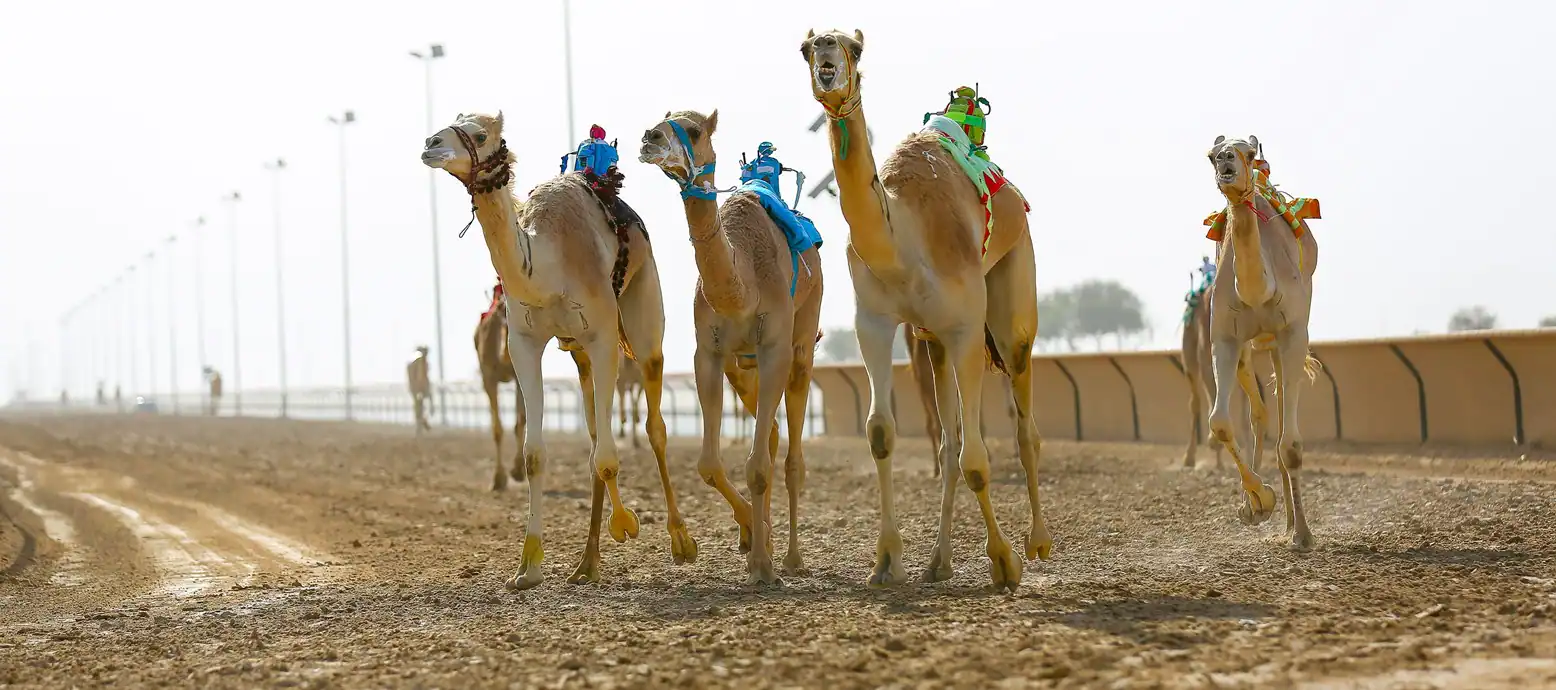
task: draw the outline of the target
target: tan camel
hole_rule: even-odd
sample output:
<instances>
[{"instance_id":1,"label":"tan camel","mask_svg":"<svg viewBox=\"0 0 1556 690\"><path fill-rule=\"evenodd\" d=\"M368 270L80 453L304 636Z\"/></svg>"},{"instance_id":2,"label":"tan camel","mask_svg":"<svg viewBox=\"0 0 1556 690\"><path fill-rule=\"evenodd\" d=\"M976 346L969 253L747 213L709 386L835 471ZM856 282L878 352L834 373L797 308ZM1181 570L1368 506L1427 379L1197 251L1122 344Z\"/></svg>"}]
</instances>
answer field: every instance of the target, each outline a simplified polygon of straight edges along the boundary
<instances>
[{"instance_id":1,"label":"tan camel","mask_svg":"<svg viewBox=\"0 0 1556 690\"><path fill-rule=\"evenodd\" d=\"M823 285L818 249L812 246L795 255L784 230L769 215L756 191L737 190L720 207L714 192L715 151L711 139L717 128L718 112L705 115L690 111L671 112L643 136L640 160L657 166L679 184L700 279L693 308L696 337L695 372L704 425L698 474L731 504L743 533L749 528L748 583L779 584L772 562L770 500L777 443L776 410L781 396L785 404L789 440L785 468L790 524L788 551L783 563L785 571L797 574L805 572L798 540L798 500L805 476L802 435L817 337ZM749 505L728 481L719 452L723 394L721 371L739 391L750 383L733 372L755 366L755 426L745 472L750 498ZM748 409L753 395L743 393Z\"/></svg>"},{"instance_id":2,"label":"tan camel","mask_svg":"<svg viewBox=\"0 0 1556 690\"><path fill-rule=\"evenodd\" d=\"M639 395L644 388L641 373L636 364L623 354L620 362L616 390L620 412L620 427L617 438L625 438L629 431L627 416L627 410L629 402L632 413L630 433L633 449L640 448L637 429L641 421L639 413Z\"/></svg>"},{"instance_id":3,"label":"tan camel","mask_svg":"<svg viewBox=\"0 0 1556 690\"><path fill-rule=\"evenodd\" d=\"M522 450L529 491L529 512L521 565L506 586L519 591L542 582L545 451L542 420L544 404L541 359L545 344L554 338L575 354L592 443L591 464L594 475L590 531L580 563L569 581L578 583L599 581L599 537L604 493L611 499L610 534L618 543L638 534L639 520L620 500L617 478L621 467L609 423L621 347L643 366L648 410L647 435L656 456L665 495L672 555L677 564L695 559L696 549L677 507L665 458L666 431L660 408L663 377L663 304L654 256L640 220L620 228L614 224L624 204L611 211L595 190L595 184L609 184L611 179L570 172L540 183L522 203L511 190L513 157L503 139L503 115L465 114L426 140L422 163L447 170L471 193L474 219L480 222L492 263L502 280L509 324L507 342L523 400L526 428Z\"/></svg>"},{"instance_id":4,"label":"tan camel","mask_svg":"<svg viewBox=\"0 0 1556 690\"><path fill-rule=\"evenodd\" d=\"M801 45L814 95L830 118L829 134L841 209L850 229L848 259L856 296L856 331L872 389L868 436L880 483L881 525L871 586L892 586L907 580L894 502L891 465L896 428L890 404L892 385L891 344L897 325L906 321L932 334L929 350L939 411L960 410L960 418L946 428L938 462L944 464L939 534L924 580L941 581L953 576L950 536L958 473L950 470L956 461L978 501L987 533L986 545L994 587L1016 589L1024 566L998 525L988 490L991 479L988 452L981 435L981 400L986 357L1011 376L1018 416L1017 437L1032 514L1026 557L1048 558L1052 543L1039 506L1037 468L1040 439L1031 415L1031 345L1038 332L1034 256L1021 193L1010 184L994 193L987 209L975 184L941 144L937 128L906 137L878 171L867 139L858 68L864 35L831 31L818 35L812 31Z\"/></svg>"},{"instance_id":5,"label":"tan camel","mask_svg":"<svg viewBox=\"0 0 1556 690\"><path fill-rule=\"evenodd\" d=\"M511 470L505 472L502 457L502 443L504 432L498 395L501 384L516 381L508 346L507 312L503 307L503 290L500 276L493 289L488 310L482 314L475 329L473 337L483 389L488 399L491 432L495 449L492 491L505 491L509 476L522 483L526 478L523 456L525 441L525 409L523 392L515 384L516 416L514 431L516 442Z\"/></svg>"},{"instance_id":6,"label":"tan camel","mask_svg":"<svg viewBox=\"0 0 1556 690\"><path fill-rule=\"evenodd\" d=\"M912 324L904 323L901 332L906 342L909 354L909 369L914 379L915 387L924 410L926 434L932 446L936 462L932 463L932 476L937 478L941 475L940 451L943 428L938 409L935 404L934 382L928 340L914 337ZM1010 378L1001 376L1000 380L1007 396L1006 410L1013 428L1017 426L1018 420ZM980 417L980 434L987 436L985 421Z\"/></svg>"},{"instance_id":7,"label":"tan camel","mask_svg":"<svg viewBox=\"0 0 1556 690\"><path fill-rule=\"evenodd\" d=\"M428 418L432 408L432 398L427 359L428 347L420 344L416 349L416 355L407 365L406 371L409 391L413 399L414 422L418 437L424 431L430 431L431 427Z\"/></svg>"},{"instance_id":8,"label":"tan camel","mask_svg":"<svg viewBox=\"0 0 1556 690\"><path fill-rule=\"evenodd\" d=\"M1210 306L1207 299L1209 285L1215 274L1213 265L1206 275L1207 281L1187 295L1180 355L1190 390L1190 438L1183 462L1183 468L1195 468L1197 448L1202 439L1215 452L1216 469L1222 469L1222 441L1209 431L1208 422L1209 406L1215 398L1216 387L1211 353ZM1258 392L1256 378L1250 368L1251 353L1240 356L1237 374L1243 390L1239 395L1250 403L1254 427L1262 440L1268 433L1267 407ZM1262 461L1262 445L1253 459L1253 469L1258 472ZM1201 429L1200 422L1204 418L1207 422L1206 426Z\"/></svg>"},{"instance_id":9,"label":"tan camel","mask_svg":"<svg viewBox=\"0 0 1556 690\"><path fill-rule=\"evenodd\" d=\"M1276 399L1280 420L1277 454L1286 502L1287 528L1293 549L1307 551L1315 542L1307 524L1301 496L1302 439L1296 419L1302 385L1297 374L1305 374L1310 384L1317 374L1317 361L1310 356L1308 323L1319 246L1303 218L1318 218L1316 200L1298 199L1291 204L1267 182L1268 167L1256 136L1243 140L1218 136L1208 154L1220 190L1227 201L1222 223L1212 222L1211 238L1220 242L1216 276L1210 290L1210 337L1216 389L1210 419L1211 432L1230 450L1247 500L1238 512L1245 524L1260 524L1272 515L1276 500L1274 492L1242 459L1251 445L1256 459L1262 451L1264 433L1256 433L1248 418L1248 406L1233 396L1234 389L1251 401L1259 395L1251 373L1253 347L1269 351L1274 366ZM1231 385L1235 375L1241 385Z\"/></svg>"},{"instance_id":10,"label":"tan camel","mask_svg":"<svg viewBox=\"0 0 1556 690\"><path fill-rule=\"evenodd\" d=\"M220 400L222 396L223 386L222 378L219 372L210 366L203 366L202 374L208 385L208 397L206 415L213 416L218 414Z\"/></svg>"}]
</instances>

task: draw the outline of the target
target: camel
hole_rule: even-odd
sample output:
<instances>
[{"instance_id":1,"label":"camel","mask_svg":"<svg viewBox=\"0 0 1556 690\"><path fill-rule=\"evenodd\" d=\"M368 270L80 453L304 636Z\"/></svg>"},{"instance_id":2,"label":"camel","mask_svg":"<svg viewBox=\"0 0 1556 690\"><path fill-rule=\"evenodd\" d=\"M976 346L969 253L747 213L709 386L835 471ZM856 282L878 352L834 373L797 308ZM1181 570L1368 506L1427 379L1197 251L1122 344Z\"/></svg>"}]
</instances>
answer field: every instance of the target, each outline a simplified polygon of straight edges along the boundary
<instances>
[{"instance_id":1,"label":"camel","mask_svg":"<svg viewBox=\"0 0 1556 690\"><path fill-rule=\"evenodd\" d=\"M718 111L705 115L692 111L670 112L643 136L640 160L657 166L679 186L700 278L694 304L696 382L704 425L698 474L731 504L742 533L741 549L747 552L748 584L782 584L772 562L770 502L778 435L774 420L780 396L785 401L788 435L785 475L789 506L789 545L782 565L787 573L801 575L806 572L798 541L798 501L805 475L802 432L813 367L823 290L818 236L808 239L785 230L770 213L791 213L777 195L776 182L781 167L774 160L770 178L758 176L744 183L719 206L713 182L716 159L712 138L718 124ZM720 373L725 374L756 418L745 474L751 502L744 500L728 481L719 452L723 394ZM757 371L754 392L736 370L752 368ZM785 209L770 212L763 199Z\"/></svg>"},{"instance_id":2,"label":"camel","mask_svg":"<svg viewBox=\"0 0 1556 690\"><path fill-rule=\"evenodd\" d=\"M907 581L893 492L892 457L896 430L891 405L892 381L891 344L896 327L905 321L926 332L937 406L945 423L938 462L944 465L938 538L923 579L932 582L951 579L954 491L961 476L977 498L984 522L993 588L1016 590L1024 567L998 525L989 494L990 463L981 432L981 399L986 359L1011 377L1017 411L1016 435L1031 507L1031 527L1024 546L1027 558L1049 559L1052 540L1041 513L1036 472L1041 440L1032 417L1031 347L1038 327L1034 250L1026 219L1024 198L1014 185L987 185L988 204L980 198L984 193L964 169L973 150L959 127L944 116L926 117L926 128L900 142L878 173L867 138L858 65L865 42L861 31L849 36L834 30L817 35L811 30L799 49L808 66L812 91L830 119L828 130L841 209L849 227L848 261L855 291L856 329L872 392L866 433L879 478L881 523L870 587L891 587Z\"/></svg>"},{"instance_id":3,"label":"camel","mask_svg":"<svg viewBox=\"0 0 1556 690\"><path fill-rule=\"evenodd\" d=\"M407 366L408 387L413 399L414 422L418 437L424 430L430 432L431 428L427 417L432 411L432 398L427 357L429 349L424 344L416 347L416 355Z\"/></svg>"},{"instance_id":4,"label":"camel","mask_svg":"<svg viewBox=\"0 0 1556 690\"><path fill-rule=\"evenodd\" d=\"M939 458L943 427L935 401L933 372L929 357L928 341L914 336L912 324L903 323L902 334L906 342L909 353L909 369L914 379L915 387L924 409L926 434L932 446L935 458ZM1014 428L1018 422L1010 379L1002 376L1001 381L1008 397L1006 409ZM933 477L938 478L941 472L941 465L938 461L932 463ZM980 434L987 436L986 426L980 426ZM980 425L985 421L980 417Z\"/></svg>"},{"instance_id":5,"label":"camel","mask_svg":"<svg viewBox=\"0 0 1556 690\"><path fill-rule=\"evenodd\" d=\"M1217 272L1206 256L1200 271L1203 275L1201 283L1186 295L1182 342L1180 353L1184 373L1190 386L1190 438L1182 466L1187 470L1195 467L1197 448L1202 438L1215 452L1217 470L1221 469L1223 443L1208 431L1208 424L1202 429L1200 421L1208 416L1210 402L1215 398L1216 383L1213 377L1213 368L1210 344L1210 307L1205 296ZM1241 356L1238 376L1244 392L1239 394L1251 404L1253 425L1262 439L1268 434L1267 409L1262 396L1258 394L1256 379L1248 364L1252 360ZM1262 461L1262 451L1253 458L1253 470L1258 471ZM1253 391L1251 397L1246 391Z\"/></svg>"},{"instance_id":6,"label":"camel","mask_svg":"<svg viewBox=\"0 0 1556 690\"><path fill-rule=\"evenodd\" d=\"M621 426L616 437L623 438L628 434L627 409L629 401L632 412L632 422L630 429L632 446L635 450L640 447L637 429L641 421L639 413L639 395L643 388L643 383L641 373L634 363L623 354L620 365L616 389L620 411L620 420Z\"/></svg>"},{"instance_id":7,"label":"camel","mask_svg":"<svg viewBox=\"0 0 1556 690\"><path fill-rule=\"evenodd\" d=\"M1252 444L1255 458L1262 454L1263 435L1250 424L1243 398L1258 399L1257 381L1253 381L1251 357L1255 349L1269 353L1273 364L1276 401L1280 421L1277 454L1286 506L1286 529L1293 550L1310 551L1315 543L1305 517L1300 486L1303 450L1297 412L1302 385L1295 375L1305 373L1309 384L1317 377L1318 362L1310 355L1308 330L1318 246L1304 219L1319 217L1316 199L1288 199L1268 182L1268 166L1257 138L1235 139L1218 136L1208 154L1218 188L1227 201L1225 209L1205 222L1212 227L1207 236L1219 243L1217 269L1210 291L1210 347L1216 386L1209 422L1212 434L1229 450L1241 479L1245 500L1238 513L1244 524L1260 524L1272 515L1276 500L1274 492L1242 458Z\"/></svg>"},{"instance_id":8,"label":"camel","mask_svg":"<svg viewBox=\"0 0 1556 690\"><path fill-rule=\"evenodd\" d=\"M207 416L214 416L218 414L220 398L222 397L222 378L219 372L210 366L205 366L201 369L208 386L208 406L206 412Z\"/></svg>"},{"instance_id":9,"label":"camel","mask_svg":"<svg viewBox=\"0 0 1556 690\"><path fill-rule=\"evenodd\" d=\"M599 582L599 538L604 494L610 497L609 535L618 542L638 536L639 520L622 502L617 482L621 464L609 428L612 398L619 370L618 347L643 366L648 411L647 434L656 457L666 501L672 555L676 564L695 560L696 548L677 506L665 457L667 435L660 408L663 379L663 305L656 263L641 221L615 195L622 177L612 168L608 177L569 171L537 185L523 203L512 192L512 156L503 138L503 114L494 115L465 113L426 140L421 159L424 164L450 172L471 194L473 222L479 221L492 263L503 283L508 350L523 401L525 432L521 446L529 492L529 512L520 567L506 583L509 590L525 590L543 582L543 519L546 453L542 421L544 405L541 359L545 345L555 337L577 362L591 440L592 496L590 529L582 558L569 583Z\"/></svg>"},{"instance_id":10,"label":"camel","mask_svg":"<svg viewBox=\"0 0 1556 690\"><path fill-rule=\"evenodd\" d=\"M495 448L495 464L491 490L505 491L509 476L522 483L526 480L523 458L525 435L525 409L523 392L516 387L516 419L514 429L516 444L510 472L505 472L502 457L502 442L504 435L498 396L500 384L514 382L515 374L508 347L507 313L503 307L503 288L500 276L493 289L488 310L479 318L473 337L483 388L488 399L490 426Z\"/></svg>"}]
</instances>

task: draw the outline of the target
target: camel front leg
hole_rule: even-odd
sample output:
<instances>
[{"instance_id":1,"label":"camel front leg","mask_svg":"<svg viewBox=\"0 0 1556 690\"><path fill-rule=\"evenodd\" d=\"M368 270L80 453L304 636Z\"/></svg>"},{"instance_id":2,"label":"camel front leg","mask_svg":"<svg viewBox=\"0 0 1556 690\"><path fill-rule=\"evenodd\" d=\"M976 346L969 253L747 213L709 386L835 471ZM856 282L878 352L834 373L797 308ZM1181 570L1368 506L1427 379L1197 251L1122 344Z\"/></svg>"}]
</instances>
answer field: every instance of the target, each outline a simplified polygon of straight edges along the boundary
<instances>
[{"instance_id":1,"label":"camel front leg","mask_svg":"<svg viewBox=\"0 0 1556 690\"><path fill-rule=\"evenodd\" d=\"M895 420L891 408L892 380L893 370L891 358L892 339L898 323L890 316L873 314L856 304L856 333L872 390L870 411L867 422L867 432L870 451L875 461L879 484L881 517L875 565L868 581L870 587L889 587L905 583L908 578L902 559L903 545L895 514L892 474L892 453L895 441Z\"/></svg>"},{"instance_id":2,"label":"camel front leg","mask_svg":"<svg viewBox=\"0 0 1556 690\"><path fill-rule=\"evenodd\" d=\"M1187 448L1181 466L1186 469L1195 468L1197 448L1200 442L1199 435L1199 421L1205 404L1199 371L1189 370L1187 377L1190 391L1188 424L1189 428Z\"/></svg>"},{"instance_id":3,"label":"camel front leg","mask_svg":"<svg viewBox=\"0 0 1556 690\"><path fill-rule=\"evenodd\" d=\"M613 338L597 337L585 347L591 361L600 362L600 369L594 372L594 399L590 413L595 423L595 429L607 431L603 434L591 434L594 443L591 458L591 466L598 478L604 480L612 511L607 527L612 538L619 543L639 535L639 522L635 514L624 506L619 495L618 477L620 470L619 458L614 438L609 434L612 394L616 386L620 360L617 341Z\"/></svg>"},{"instance_id":4,"label":"camel front leg","mask_svg":"<svg viewBox=\"0 0 1556 690\"><path fill-rule=\"evenodd\" d=\"M1257 524L1269 519L1275 505L1275 492L1244 462L1243 455L1251 443L1252 430L1248 418L1248 408L1245 399L1232 400L1233 391L1243 391L1236 381L1241 351L1240 344L1233 340L1217 339L1212 342L1212 357L1216 380L1216 395L1210 418L1211 433L1229 450L1240 476L1246 499L1239 511L1239 516L1245 524Z\"/></svg>"},{"instance_id":5,"label":"camel front leg","mask_svg":"<svg viewBox=\"0 0 1556 690\"><path fill-rule=\"evenodd\" d=\"M1303 463L1302 437L1298 425L1298 402L1302 385L1311 382L1302 380L1309 364L1309 340L1306 332L1289 333L1279 341L1276 368L1279 411L1281 418L1278 457L1282 470L1287 502L1287 532L1291 538L1291 549L1302 552L1310 551L1315 546L1315 540L1308 526L1301 497L1300 474Z\"/></svg>"},{"instance_id":6,"label":"camel front leg","mask_svg":"<svg viewBox=\"0 0 1556 690\"><path fill-rule=\"evenodd\" d=\"M502 424L498 399L498 384L495 378L483 375L483 385L489 402L490 426L495 449L494 457L495 463L493 479L491 490L496 491L506 490L508 476L504 470L502 458L502 441L504 432ZM522 442L519 446L519 453L523 452ZM515 471L522 471L515 465Z\"/></svg>"},{"instance_id":7,"label":"camel front leg","mask_svg":"<svg viewBox=\"0 0 1556 690\"><path fill-rule=\"evenodd\" d=\"M524 590L540 584L543 579L543 512L546 453L542 427L543 395L532 395L525 399L527 432L522 452L529 489L528 519L520 566L514 576L506 582L507 588L514 591ZM510 355L515 369L517 385L521 390L527 388L532 391L542 391L541 359L546 340L512 330L508 334ZM495 408L495 393L492 397Z\"/></svg>"},{"instance_id":8,"label":"camel front leg","mask_svg":"<svg viewBox=\"0 0 1556 690\"><path fill-rule=\"evenodd\" d=\"M958 391L955 376L949 363L945 346L938 341L925 342L927 356L931 368L933 397L931 405L946 411L948 416L942 426L941 437L935 444L937 455L934 462L942 482L941 512L935 547L929 564L922 578L926 582L937 582L951 579L954 575L951 531L954 520L954 497L962 476L956 466L963 442Z\"/></svg>"},{"instance_id":9,"label":"camel front leg","mask_svg":"<svg viewBox=\"0 0 1556 690\"><path fill-rule=\"evenodd\" d=\"M671 541L672 559L675 564L691 563L695 561L698 555L697 543L691 536L679 511L666 456L667 438L666 426L663 420L661 404L663 385L663 355L653 354L643 366L644 389L648 410L648 419L646 431L651 449L655 455L667 507L667 528Z\"/></svg>"},{"instance_id":10,"label":"camel front leg","mask_svg":"<svg viewBox=\"0 0 1556 690\"><path fill-rule=\"evenodd\" d=\"M730 505L739 528L739 550L744 553L751 549L751 506L738 492L728 480L720 453L721 424L723 413L723 355L699 344L694 359L697 392L703 420L703 435L698 467L699 474L705 483L716 490Z\"/></svg>"},{"instance_id":11,"label":"camel front leg","mask_svg":"<svg viewBox=\"0 0 1556 690\"><path fill-rule=\"evenodd\" d=\"M1038 463L1041 454L1042 440L1032 416L1032 389L1031 352L1027 351L1015 353L1012 378L1012 397L1017 410L1015 423L1019 455L1026 479L1031 515L1030 530L1026 542L1025 555L1028 560L1036 558L1045 561L1050 559L1053 541L1039 500Z\"/></svg>"},{"instance_id":12,"label":"camel front leg","mask_svg":"<svg viewBox=\"0 0 1556 690\"><path fill-rule=\"evenodd\" d=\"M516 443L516 450L509 474L515 481L524 482L527 476L522 454L526 437L528 413L526 406L524 390L515 376L515 390L516 418L514 432ZM538 389L535 394L540 399L543 409L544 397L544 389Z\"/></svg>"},{"instance_id":13,"label":"camel front leg","mask_svg":"<svg viewBox=\"0 0 1556 690\"><path fill-rule=\"evenodd\" d=\"M986 528L986 552L991 562L991 580L995 589L1015 591L1019 586L1022 573L1022 560L1015 554L997 522L989 492L991 469L986 445L980 434L975 437L972 430L980 427L984 358L981 333L956 332L948 335L947 350L952 360L960 401L963 439L959 464L964 479L977 498Z\"/></svg>"},{"instance_id":14,"label":"camel front leg","mask_svg":"<svg viewBox=\"0 0 1556 690\"><path fill-rule=\"evenodd\" d=\"M776 411L781 398L790 381L793 357L793 350L787 334L778 333L779 343L765 344L758 349L757 405L751 450L747 458L746 477L753 506L753 547L748 556L748 585L782 584L774 569L772 537L771 500L775 449L768 439L776 439Z\"/></svg>"},{"instance_id":15,"label":"camel front leg","mask_svg":"<svg viewBox=\"0 0 1556 690\"><path fill-rule=\"evenodd\" d=\"M1254 453L1251 464L1253 471L1257 473L1261 470L1264 447L1268 434L1268 411L1263 398L1261 385L1254 370L1253 349L1245 344L1240 350L1239 362L1237 370L1238 384L1247 396L1252 416L1252 429L1254 444Z\"/></svg>"},{"instance_id":16,"label":"camel front leg","mask_svg":"<svg viewBox=\"0 0 1556 690\"><path fill-rule=\"evenodd\" d=\"M630 399L632 410L631 440L633 449L640 449L640 444L638 434L638 430L641 423L639 394L644 392L643 387L639 386L630 391Z\"/></svg>"}]
</instances>

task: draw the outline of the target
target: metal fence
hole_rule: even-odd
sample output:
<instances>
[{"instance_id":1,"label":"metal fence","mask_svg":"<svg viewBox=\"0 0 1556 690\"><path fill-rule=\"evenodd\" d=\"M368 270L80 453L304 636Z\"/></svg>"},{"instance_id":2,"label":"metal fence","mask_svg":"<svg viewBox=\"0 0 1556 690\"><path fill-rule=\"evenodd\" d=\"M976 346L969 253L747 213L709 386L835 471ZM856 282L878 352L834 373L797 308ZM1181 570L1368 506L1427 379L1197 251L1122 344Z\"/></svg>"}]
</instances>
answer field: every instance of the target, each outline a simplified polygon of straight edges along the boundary
<instances>
[{"instance_id":1,"label":"metal fence","mask_svg":"<svg viewBox=\"0 0 1556 690\"><path fill-rule=\"evenodd\" d=\"M433 407L427 418L434 428L487 429L490 423L489 403L484 391L477 382L454 382L434 394ZM414 422L414 405L405 384L384 384L355 387L352 391L350 420L358 422L409 425ZM692 376L680 375L666 376L660 405L669 436L701 436L703 417ZM566 433L584 433L583 398L576 380L545 380L543 428ZM307 388L287 391L284 417L302 420L348 420L344 388ZM281 391L263 390L225 391L215 412L220 416L283 417ZM754 428L754 418L746 413L733 389L724 383L721 433L724 438L749 438ZM209 401L200 391L145 396L156 404L158 414L201 415ZM812 383L807 404L804 438L826 433L822 390ZM132 412L136 398L127 395L119 401L66 401L64 409ZM511 429L517 419L515 384L500 384L498 398L504 429ZM621 429L621 400L612 396L612 433ZM776 413L780 435L787 435L786 409L781 403ZM636 392L640 419L646 419L647 409L643 394ZM627 424L632 424L630 395L627 404Z\"/></svg>"}]
</instances>

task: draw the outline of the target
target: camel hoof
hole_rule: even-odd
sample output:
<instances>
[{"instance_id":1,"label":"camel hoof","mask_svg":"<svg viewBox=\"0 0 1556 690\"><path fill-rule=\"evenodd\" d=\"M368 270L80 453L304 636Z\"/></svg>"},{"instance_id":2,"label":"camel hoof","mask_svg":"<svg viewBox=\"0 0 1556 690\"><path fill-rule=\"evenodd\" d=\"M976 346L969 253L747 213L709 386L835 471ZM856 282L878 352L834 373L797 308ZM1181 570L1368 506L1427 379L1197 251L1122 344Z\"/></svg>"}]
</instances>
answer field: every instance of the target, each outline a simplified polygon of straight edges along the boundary
<instances>
[{"instance_id":1,"label":"camel hoof","mask_svg":"<svg viewBox=\"0 0 1556 690\"><path fill-rule=\"evenodd\" d=\"M921 578L923 582L932 583L947 581L955 577L955 572L951 564L951 558L940 550L936 549L927 568Z\"/></svg>"},{"instance_id":2,"label":"camel hoof","mask_svg":"<svg viewBox=\"0 0 1556 690\"><path fill-rule=\"evenodd\" d=\"M612 511L608 528L611 536L617 543L623 543L629 538L637 538L639 531L639 520L633 511L624 508L620 511Z\"/></svg>"},{"instance_id":3,"label":"camel hoof","mask_svg":"<svg viewBox=\"0 0 1556 690\"><path fill-rule=\"evenodd\" d=\"M1273 488L1267 484L1261 484L1257 491L1245 491L1245 503L1239 509L1239 517L1245 525L1258 525L1266 521L1272 516L1276 501Z\"/></svg>"},{"instance_id":4,"label":"camel hoof","mask_svg":"<svg viewBox=\"0 0 1556 690\"><path fill-rule=\"evenodd\" d=\"M1036 559L1044 561L1050 560L1053 541L1045 527L1039 530L1035 530L1027 537L1025 552L1027 561Z\"/></svg>"},{"instance_id":5,"label":"camel hoof","mask_svg":"<svg viewBox=\"0 0 1556 690\"><path fill-rule=\"evenodd\" d=\"M499 468L493 478L491 487L491 491L496 492L502 492L507 488L508 478L506 474Z\"/></svg>"},{"instance_id":6,"label":"camel hoof","mask_svg":"<svg viewBox=\"0 0 1556 690\"><path fill-rule=\"evenodd\" d=\"M523 591L539 585L544 580L538 567L531 570L521 570L505 582L505 587L508 591L515 592Z\"/></svg>"},{"instance_id":7,"label":"camel hoof","mask_svg":"<svg viewBox=\"0 0 1556 690\"><path fill-rule=\"evenodd\" d=\"M776 573L771 559L764 556L759 558L753 558L748 565L748 571L747 586L780 586L784 583Z\"/></svg>"},{"instance_id":8,"label":"camel hoof","mask_svg":"<svg viewBox=\"0 0 1556 690\"><path fill-rule=\"evenodd\" d=\"M1316 545L1316 541L1312 534L1307 530L1303 530L1294 533L1291 538L1290 549L1295 552L1302 553L1306 553L1312 551Z\"/></svg>"},{"instance_id":9,"label":"camel hoof","mask_svg":"<svg viewBox=\"0 0 1556 690\"><path fill-rule=\"evenodd\" d=\"M689 534L684 523L672 522L668 528L670 537L673 563L677 565L692 563L696 561L698 554L698 547L696 542Z\"/></svg>"},{"instance_id":10,"label":"camel hoof","mask_svg":"<svg viewBox=\"0 0 1556 690\"><path fill-rule=\"evenodd\" d=\"M886 588L895 587L906 582L908 577L898 555L889 553L880 553L878 557L877 563L871 576L868 581L868 586L872 588Z\"/></svg>"},{"instance_id":11,"label":"camel hoof","mask_svg":"<svg viewBox=\"0 0 1556 690\"><path fill-rule=\"evenodd\" d=\"M752 546L752 533L749 527L742 525L740 529L738 549L740 553L745 554L750 553Z\"/></svg>"},{"instance_id":12,"label":"camel hoof","mask_svg":"<svg viewBox=\"0 0 1556 690\"><path fill-rule=\"evenodd\" d=\"M513 466L509 473L513 480L520 483L524 483L527 478L522 463L516 463Z\"/></svg>"},{"instance_id":13,"label":"camel hoof","mask_svg":"<svg viewBox=\"0 0 1556 690\"><path fill-rule=\"evenodd\" d=\"M995 591L1009 590L1014 593L1019 586L1022 574L1022 562L1008 544L1003 544L988 550L988 555L991 561L991 579Z\"/></svg>"},{"instance_id":14,"label":"camel hoof","mask_svg":"<svg viewBox=\"0 0 1556 690\"><path fill-rule=\"evenodd\" d=\"M784 558L783 567L783 573L795 576L806 576L810 575L810 570L805 567L802 557L798 549L790 549Z\"/></svg>"},{"instance_id":15,"label":"camel hoof","mask_svg":"<svg viewBox=\"0 0 1556 690\"><path fill-rule=\"evenodd\" d=\"M585 556L571 576L566 580L571 584L579 585L586 584L598 584L601 579L599 571L600 556L596 553Z\"/></svg>"}]
</instances>

